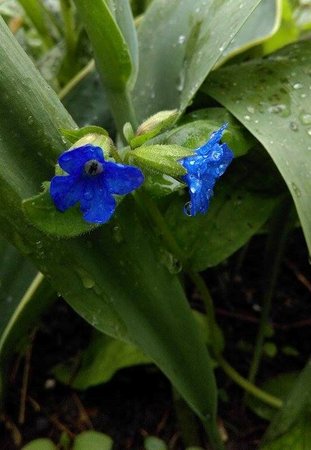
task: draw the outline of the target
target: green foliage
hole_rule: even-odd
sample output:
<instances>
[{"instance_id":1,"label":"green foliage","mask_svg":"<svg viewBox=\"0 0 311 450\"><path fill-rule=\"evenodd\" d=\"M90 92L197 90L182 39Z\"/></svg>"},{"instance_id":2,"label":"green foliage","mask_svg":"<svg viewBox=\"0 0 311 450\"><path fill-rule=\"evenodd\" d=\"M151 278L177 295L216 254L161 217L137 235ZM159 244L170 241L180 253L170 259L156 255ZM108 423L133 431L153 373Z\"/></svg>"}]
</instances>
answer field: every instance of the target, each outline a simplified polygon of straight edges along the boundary
<instances>
[{"instance_id":1,"label":"green foliage","mask_svg":"<svg viewBox=\"0 0 311 450\"><path fill-rule=\"evenodd\" d=\"M266 59L220 69L210 76L204 90L214 97L242 122L245 126L263 145L270 154L282 175L293 197L309 248L311 252L311 210L309 206L309 201L311 190L310 166L311 162L310 139L311 130L310 126L311 120L308 98L309 94L309 69L311 50L311 41L301 41L285 48ZM296 64L293 72L293 60Z\"/></svg>"},{"instance_id":2,"label":"green foliage","mask_svg":"<svg viewBox=\"0 0 311 450\"><path fill-rule=\"evenodd\" d=\"M164 3L160 0L154 0L144 16L138 32L140 65L134 92L134 105L139 120L145 119L158 111L177 108L183 111L189 104L210 71L221 56L226 48L241 28L246 20L260 3L260 0L250 0L246 2L239 0L221 2L214 0L208 2L201 0L173 0ZM209 38L213 32L213 39Z\"/></svg>"}]
</instances>

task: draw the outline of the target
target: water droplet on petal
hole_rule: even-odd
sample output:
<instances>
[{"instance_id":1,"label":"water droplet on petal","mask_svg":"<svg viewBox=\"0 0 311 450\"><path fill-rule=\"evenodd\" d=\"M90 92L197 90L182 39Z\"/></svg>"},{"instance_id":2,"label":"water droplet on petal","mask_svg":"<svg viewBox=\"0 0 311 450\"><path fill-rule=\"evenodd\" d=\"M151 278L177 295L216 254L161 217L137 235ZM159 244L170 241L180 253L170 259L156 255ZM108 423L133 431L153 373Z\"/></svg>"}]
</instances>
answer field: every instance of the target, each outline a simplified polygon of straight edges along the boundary
<instances>
[{"instance_id":1,"label":"water droplet on petal","mask_svg":"<svg viewBox=\"0 0 311 450\"><path fill-rule=\"evenodd\" d=\"M184 43L186 38L185 35L180 35L178 38L178 42L179 44L183 44Z\"/></svg>"},{"instance_id":2,"label":"water droplet on petal","mask_svg":"<svg viewBox=\"0 0 311 450\"><path fill-rule=\"evenodd\" d=\"M245 115L244 118L245 120L249 121L251 119L249 115Z\"/></svg>"}]
</instances>

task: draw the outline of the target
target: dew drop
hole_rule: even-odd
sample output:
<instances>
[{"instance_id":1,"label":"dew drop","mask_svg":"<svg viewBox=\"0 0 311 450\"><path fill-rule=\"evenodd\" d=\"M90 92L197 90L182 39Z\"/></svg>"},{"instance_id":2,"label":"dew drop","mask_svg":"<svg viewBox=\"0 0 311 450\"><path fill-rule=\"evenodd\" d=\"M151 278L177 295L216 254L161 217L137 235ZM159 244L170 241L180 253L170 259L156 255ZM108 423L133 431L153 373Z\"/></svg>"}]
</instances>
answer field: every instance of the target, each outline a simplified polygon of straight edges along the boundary
<instances>
[{"instance_id":1,"label":"dew drop","mask_svg":"<svg viewBox=\"0 0 311 450\"><path fill-rule=\"evenodd\" d=\"M278 105L273 105L268 108L268 112L271 113L280 113L285 110L286 110L286 105L282 104L276 104Z\"/></svg>"},{"instance_id":2,"label":"dew drop","mask_svg":"<svg viewBox=\"0 0 311 450\"><path fill-rule=\"evenodd\" d=\"M297 197L301 197L301 192L300 190L295 183L292 182L291 184L294 192Z\"/></svg>"},{"instance_id":3,"label":"dew drop","mask_svg":"<svg viewBox=\"0 0 311 450\"><path fill-rule=\"evenodd\" d=\"M303 88L303 85L300 83L298 82L294 84L293 87L295 90L298 90Z\"/></svg>"},{"instance_id":4,"label":"dew drop","mask_svg":"<svg viewBox=\"0 0 311 450\"><path fill-rule=\"evenodd\" d=\"M184 43L186 38L185 35L180 35L178 38L178 42L179 44L183 44Z\"/></svg>"},{"instance_id":5,"label":"dew drop","mask_svg":"<svg viewBox=\"0 0 311 450\"><path fill-rule=\"evenodd\" d=\"M247 106L247 111L252 114L256 113L255 112L255 108L251 106Z\"/></svg>"},{"instance_id":6,"label":"dew drop","mask_svg":"<svg viewBox=\"0 0 311 450\"><path fill-rule=\"evenodd\" d=\"M310 137L311 135L311 129L307 129L309 130L307 132Z\"/></svg>"},{"instance_id":7,"label":"dew drop","mask_svg":"<svg viewBox=\"0 0 311 450\"><path fill-rule=\"evenodd\" d=\"M245 115L244 118L245 120L249 121L251 119L249 115Z\"/></svg>"}]
</instances>

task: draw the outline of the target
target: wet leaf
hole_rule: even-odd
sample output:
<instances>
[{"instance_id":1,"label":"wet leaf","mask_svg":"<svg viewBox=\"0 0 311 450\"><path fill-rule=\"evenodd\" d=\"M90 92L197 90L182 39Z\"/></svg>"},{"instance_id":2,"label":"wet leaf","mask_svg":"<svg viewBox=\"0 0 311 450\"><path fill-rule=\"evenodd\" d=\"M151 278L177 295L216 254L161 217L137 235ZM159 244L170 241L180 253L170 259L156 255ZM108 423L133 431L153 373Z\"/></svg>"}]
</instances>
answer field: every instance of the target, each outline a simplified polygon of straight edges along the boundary
<instances>
[{"instance_id":1,"label":"wet leaf","mask_svg":"<svg viewBox=\"0 0 311 450\"><path fill-rule=\"evenodd\" d=\"M311 186L311 112L309 99L310 87L310 75L311 41L302 41L285 48L267 58L254 61L217 70L209 77L204 87L204 91L215 98L240 120L243 124L262 144L271 156L282 175L293 197L310 252L311 250L311 210L310 206Z\"/></svg>"},{"instance_id":2,"label":"wet leaf","mask_svg":"<svg viewBox=\"0 0 311 450\"><path fill-rule=\"evenodd\" d=\"M208 2L204 0L172 0L165 2L161 0L154 0L146 12L138 30L139 52L140 65L137 80L134 91L134 106L140 121L159 111L176 108L183 111L189 104L210 71L220 58L231 41L242 27L244 23L262 0L229 0L225 1L212 0Z\"/></svg>"}]
</instances>

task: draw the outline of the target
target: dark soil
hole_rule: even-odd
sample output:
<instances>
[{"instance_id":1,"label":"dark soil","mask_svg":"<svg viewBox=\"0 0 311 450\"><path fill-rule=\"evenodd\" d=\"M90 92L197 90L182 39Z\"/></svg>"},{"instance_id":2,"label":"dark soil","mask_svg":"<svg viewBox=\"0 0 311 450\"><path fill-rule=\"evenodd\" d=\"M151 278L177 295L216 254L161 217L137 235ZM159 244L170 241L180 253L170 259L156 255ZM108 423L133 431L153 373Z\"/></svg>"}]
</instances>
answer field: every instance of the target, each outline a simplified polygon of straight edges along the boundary
<instances>
[{"instance_id":1,"label":"dark soil","mask_svg":"<svg viewBox=\"0 0 311 450\"><path fill-rule=\"evenodd\" d=\"M32 336L32 344L28 348L29 376L24 416L22 412L21 389L27 357L14 356L11 368L6 409L0 429L0 450L14 450L33 439L40 437L49 437L58 443L62 432L72 437L86 429L95 429L113 436L115 450L142 450L144 437L152 435L162 438L171 450L180 450L184 449L174 410L171 387L166 378L153 366L144 366L121 370L110 382L83 392L76 391L55 381L50 372L54 365L73 356L87 345L91 329L64 301L58 299L44 317L41 324ZM247 375L260 313L260 295L262 283L264 236L254 238L244 255L237 253L219 268L207 271L205 275L216 305L217 318L226 338L225 358L243 375ZM262 361L257 381L259 383L280 373L302 369L309 355L311 312L311 273L305 244L300 231L294 231L289 239L285 258L283 262L271 313L271 323L274 329L274 335L268 339L276 345L277 352L274 357L265 356ZM233 450L255 450L268 424L241 404L242 391L218 369L217 377L221 392L219 410L220 423L228 436L228 449ZM200 299L189 284L190 299L196 307L201 308ZM289 356L283 352L284 346L290 346L297 350L296 356ZM208 448L206 442L200 442L204 448Z\"/></svg>"}]
</instances>

